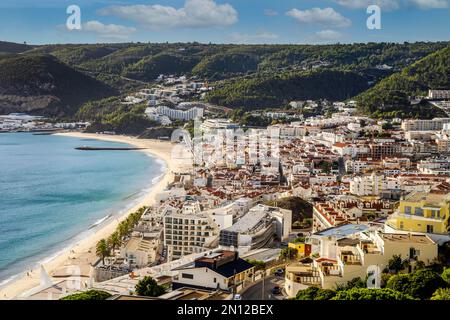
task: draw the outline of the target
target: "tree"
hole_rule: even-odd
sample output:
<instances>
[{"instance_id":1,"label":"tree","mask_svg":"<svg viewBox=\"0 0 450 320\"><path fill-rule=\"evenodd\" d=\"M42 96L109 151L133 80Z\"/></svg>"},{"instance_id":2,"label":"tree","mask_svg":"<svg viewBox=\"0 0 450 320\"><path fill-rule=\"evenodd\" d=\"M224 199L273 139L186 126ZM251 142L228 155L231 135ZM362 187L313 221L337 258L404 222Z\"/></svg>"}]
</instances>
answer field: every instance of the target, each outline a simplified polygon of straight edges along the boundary
<instances>
[{"instance_id":1,"label":"tree","mask_svg":"<svg viewBox=\"0 0 450 320\"><path fill-rule=\"evenodd\" d=\"M411 285L409 289L409 294L415 297L423 299L429 299L435 291L439 288L446 288L448 285L441 276L437 273L431 270L426 269L422 269L415 272L411 275Z\"/></svg>"},{"instance_id":2,"label":"tree","mask_svg":"<svg viewBox=\"0 0 450 320\"><path fill-rule=\"evenodd\" d=\"M323 289L316 287L310 287L306 289L298 291L295 300L329 300L333 298L336 294L336 292L332 290L328 289Z\"/></svg>"},{"instance_id":3,"label":"tree","mask_svg":"<svg viewBox=\"0 0 450 320\"><path fill-rule=\"evenodd\" d=\"M405 291L410 284L410 276L407 274L397 274L399 275L394 275L389 278L386 284L386 287L396 291L405 292Z\"/></svg>"},{"instance_id":4,"label":"tree","mask_svg":"<svg viewBox=\"0 0 450 320\"><path fill-rule=\"evenodd\" d=\"M391 270L395 271L397 273L403 269L403 263L400 255L393 255L393 256L388 262L388 269Z\"/></svg>"},{"instance_id":5,"label":"tree","mask_svg":"<svg viewBox=\"0 0 450 320\"><path fill-rule=\"evenodd\" d=\"M426 267L425 263L424 262L419 260L420 261L417 261L414 269L416 270L425 269Z\"/></svg>"},{"instance_id":6,"label":"tree","mask_svg":"<svg viewBox=\"0 0 450 320\"><path fill-rule=\"evenodd\" d=\"M118 227L118 232L121 239L122 237L122 239L128 234L129 230L129 225L127 220L125 220L120 223Z\"/></svg>"},{"instance_id":7,"label":"tree","mask_svg":"<svg viewBox=\"0 0 450 320\"><path fill-rule=\"evenodd\" d=\"M358 278L353 278L352 280L347 282L347 284L341 285L337 285L337 291L345 290L349 290L353 288L366 288L366 282L364 282L361 278L357 277Z\"/></svg>"},{"instance_id":8,"label":"tree","mask_svg":"<svg viewBox=\"0 0 450 320\"><path fill-rule=\"evenodd\" d=\"M358 288L351 288L353 289L338 291L337 294L330 300L413 300L414 298L408 295L401 292L386 288L380 289Z\"/></svg>"},{"instance_id":9,"label":"tree","mask_svg":"<svg viewBox=\"0 0 450 320\"><path fill-rule=\"evenodd\" d=\"M295 248L287 247L282 250L280 254L281 257L288 260L292 260L296 258L298 253L298 250Z\"/></svg>"},{"instance_id":10,"label":"tree","mask_svg":"<svg viewBox=\"0 0 450 320\"><path fill-rule=\"evenodd\" d=\"M248 260L246 261L255 266L255 270L264 270L266 267L266 262L259 260Z\"/></svg>"},{"instance_id":11,"label":"tree","mask_svg":"<svg viewBox=\"0 0 450 320\"><path fill-rule=\"evenodd\" d=\"M89 290L89 291L77 293L61 298L60 300L105 300L113 295L110 294L110 293L98 290Z\"/></svg>"},{"instance_id":12,"label":"tree","mask_svg":"<svg viewBox=\"0 0 450 320\"><path fill-rule=\"evenodd\" d=\"M438 288L433 294L431 298L431 300L450 300L450 288Z\"/></svg>"},{"instance_id":13,"label":"tree","mask_svg":"<svg viewBox=\"0 0 450 320\"><path fill-rule=\"evenodd\" d=\"M143 279L138 282L135 288L136 293L141 296L157 297L165 293L166 291L164 287L158 285L156 281L152 278L146 275Z\"/></svg>"},{"instance_id":14,"label":"tree","mask_svg":"<svg viewBox=\"0 0 450 320\"><path fill-rule=\"evenodd\" d=\"M441 276L437 273L431 270L427 269L418 270L411 274L400 274L393 276L388 280L387 284L387 288L403 292L412 296L416 298L425 299L429 299L436 290L440 288L446 288L448 285Z\"/></svg>"},{"instance_id":15,"label":"tree","mask_svg":"<svg viewBox=\"0 0 450 320\"><path fill-rule=\"evenodd\" d=\"M441 276L445 282L446 281L450 286L450 268L445 268L442 273Z\"/></svg>"},{"instance_id":16,"label":"tree","mask_svg":"<svg viewBox=\"0 0 450 320\"><path fill-rule=\"evenodd\" d=\"M118 247L120 247L121 243L122 243L119 235L117 231L116 231L108 238L107 242L108 246L112 248L112 250L114 250Z\"/></svg>"},{"instance_id":17,"label":"tree","mask_svg":"<svg viewBox=\"0 0 450 320\"><path fill-rule=\"evenodd\" d=\"M110 249L108 245L106 240L102 239L97 243L96 250L96 255L102 259L102 263L105 264L104 259L108 256L110 255Z\"/></svg>"}]
</instances>

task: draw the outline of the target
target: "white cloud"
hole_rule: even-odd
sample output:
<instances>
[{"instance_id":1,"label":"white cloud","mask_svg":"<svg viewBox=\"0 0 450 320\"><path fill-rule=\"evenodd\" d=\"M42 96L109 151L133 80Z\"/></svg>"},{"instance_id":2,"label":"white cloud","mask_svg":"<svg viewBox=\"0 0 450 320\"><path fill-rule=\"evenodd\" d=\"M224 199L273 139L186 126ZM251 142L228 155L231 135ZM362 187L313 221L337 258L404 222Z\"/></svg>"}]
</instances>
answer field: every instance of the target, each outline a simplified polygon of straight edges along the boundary
<instances>
[{"instance_id":1,"label":"white cloud","mask_svg":"<svg viewBox=\"0 0 450 320\"><path fill-rule=\"evenodd\" d=\"M326 40L336 40L342 37L342 35L341 33L334 30L326 29L328 30L324 30L317 32L316 31L316 35L319 39Z\"/></svg>"},{"instance_id":2,"label":"white cloud","mask_svg":"<svg viewBox=\"0 0 450 320\"><path fill-rule=\"evenodd\" d=\"M366 8L370 5L375 4L379 5L382 9L388 11L397 10L405 6L413 6L417 7L421 9L442 9L450 7L449 0L332 0L334 2L351 9L362 9Z\"/></svg>"},{"instance_id":3,"label":"white cloud","mask_svg":"<svg viewBox=\"0 0 450 320\"><path fill-rule=\"evenodd\" d=\"M113 15L125 19L134 21L144 26L154 29L179 28L199 28L208 27L227 26L235 24L238 20L238 12L229 4L218 4L212 0L186 0L184 6L178 9L173 7L160 5L135 5L113 6L98 10L98 13L104 15Z\"/></svg>"},{"instance_id":4,"label":"white cloud","mask_svg":"<svg viewBox=\"0 0 450 320\"><path fill-rule=\"evenodd\" d=\"M314 23L324 25L330 25L338 27L347 27L351 26L352 22L330 7L322 9L320 8L315 8L304 10L293 9L287 12L286 14L291 17L302 23Z\"/></svg>"},{"instance_id":5,"label":"white cloud","mask_svg":"<svg viewBox=\"0 0 450 320\"><path fill-rule=\"evenodd\" d=\"M278 14L279 13L275 10L271 9L265 9L264 12L265 15L268 16L277 16Z\"/></svg>"},{"instance_id":6,"label":"white cloud","mask_svg":"<svg viewBox=\"0 0 450 320\"><path fill-rule=\"evenodd\" d=\"M234 43L260 43L278 39L280 35L273 33L267 32L263 32L265 31L254 34L248 34L237 32L230 35L230 37Z\"/></svg>"},{"instance_id":7,"label":"white cloud","mask_svg":"<svg viewBox=\"0 0 450 320\"><path fill-rule=\"evenodd\" d=\"M351 9L364 9L371 5L375 4L380 6L383 10L389 10L387 11L395 10L399 9L401 5L401 0L332 0L335 2L341 5Z\"/></svg>"},{"instance_id":8,"label":"white cloud","mask_svg":"<svg viewBox=\"0 0 450 320\"><path fill-rule=\"evenodd\" d=\"M112 24L104 24L98 21L93 20L87 22L82 25L82 31L92 32L97 34L102 37L107 38L127 39L131 35L136 32L136 29L132 27L128 27L120 25Z\"/></svg>"},{"instance_id":9,"label":"white cloud","mask_svg":"<svg viewBox=\"0 0 450 320\"><path fill-rule=\"evenodd\" d=\"M422 9L440 9L449 8L449 2L446 0L409 0L411 4L412 4Z\"/></svg>"}]
</instances>

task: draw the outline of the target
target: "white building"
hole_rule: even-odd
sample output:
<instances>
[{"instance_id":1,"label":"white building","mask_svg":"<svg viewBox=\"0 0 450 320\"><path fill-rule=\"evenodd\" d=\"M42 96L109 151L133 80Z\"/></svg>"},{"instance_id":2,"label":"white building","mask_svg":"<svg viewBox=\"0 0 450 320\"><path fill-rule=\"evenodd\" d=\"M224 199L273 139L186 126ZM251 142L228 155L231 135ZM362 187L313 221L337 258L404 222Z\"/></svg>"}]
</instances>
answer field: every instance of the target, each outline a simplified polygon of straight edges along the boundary
<instances>
[{"instance_id":1,"label":"white building","mask_svg":"<svg viewBox=\"0 0 450 320\"><path fill-rule=\"evenodd\" d=\"M375 173L370 174L372 175L367 175L354 177L350 184L350 193L355 195L362 196L379 196L383 191L394 190L400 190L400 184L398 180L394 178L386 177L383 175L379 175Z\"/></svg>"},{"instance_id":2,"label":"white building","mask_svg":"<svg viewBox=\"0 0 450 320\"><path fill-rule=\"evenodd\" d=\"M196 201L186 201L181 211L170 211L165 214L164 219L164 245L167 246L169 259L177 259L185 255L193 253L198 253L206 250L206 248L215 247L218 233L217 225L211 220L210 216L200 211L199 203Z\"/></svg>"},{"instance_id":3,"label":"white building","mask_svg":"<svg viewBox=\"0 0 450 320\"><path fill-rule=\"evenodd\" d=\"M151 262L156 260L156 252L159 241L154 240L150 240L138 237L132 237L121 251L121 256L124 260L125 264L135 267L141 268L147 266Z\"/></svg>"},{"instance_id":4,"label":"white building","mask_svg":"<svg viewBox=\"0 0 450 320\"><path fill-rule=\"evenodd\" d=\"M209 290L215 290L236 291L240 288L247 282L252 282L255 268L252 264L240 258L237 252L229 251L224 251L220 252L215 252L196 259L195 261L172 270L178 273L173 279L172 288L177 289L184 287L191 287Z\"/></svg>"},{"instance_id":5,"label":"white building","mask_svg":"<svg viewBox=\"0 0 450 320\"><path fill-rule=\"evenodd\" d=\"M159 106L155 108L151 107L146 109L145 113L150 117L154 117L157 115L165 116L173 120L182 120L187 121L192 120L199 119L203 117L203 108L194 107L187 110L183 110L173 109L166 106Z\"/></svg>"},{"instance_id":6,"label":"white building","mask_svg":"<svg viewBox=\"0 0 450 320\"><path fill-rule=\"evenodd\" d=\"M242 253L269 245L276 235L281 240L287 239L291 230L292 218L292 211L259 204L251 209L241 218L237 222L227 229L221 230L219 242L220 246L224 248L233 248Z\"/></svg>"},{"instance_id":7,"label":"white building","mask_svg":"<svg viewBox=\"0 0 450 320\"><path fill-rule=\"evenodd\" d=\"M450 100L450 90L429 90L428 97L429 99L436 100Z\"/></svg>"},{"instance_id":8,"label":"white building","mask_svg":"<svg viewBox=\"0 0 450 320\"><path fill-rule=\"evenodd\" d=\"M407 120L403 121L401 126L404 131L438 131L443 129L445 123L450 123L450 118L435 118L431 120Z\"/></svg>"}]
</instances>

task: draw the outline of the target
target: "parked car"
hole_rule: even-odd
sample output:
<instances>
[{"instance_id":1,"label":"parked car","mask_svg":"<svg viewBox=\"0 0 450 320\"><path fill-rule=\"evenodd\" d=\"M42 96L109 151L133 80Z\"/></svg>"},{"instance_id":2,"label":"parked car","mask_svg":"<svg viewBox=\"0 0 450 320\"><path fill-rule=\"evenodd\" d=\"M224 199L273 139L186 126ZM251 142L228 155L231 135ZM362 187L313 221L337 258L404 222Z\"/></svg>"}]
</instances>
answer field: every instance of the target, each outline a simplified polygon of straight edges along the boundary
<instances>
[{"instance_id":1,"label":"parked car","mask_svg":"<svg viewBox=\"0 0 450 320\"><path fill-rule=\"evenodd\" d=\"M278 269L273 273L277 276L280 277L284 275L284 269L278 268L280 269Z\"/></svg>"},{"instance_id":2,"label":"parked car","mask_svg":"<svg viewBox=\"0 0 450 320\"><path fill-rule=\"evenodd\" d=\"M281 293L281 288L278 286L276 286L271 289L271 293L275 295L280 295Z\"/></svg>"},{"instance_id":3,"label":"parked car","mask_svg":"<svg viewBox=\"0 0 450 320\"><path fill-rule=\"evenodd\" d=\"M235 294L234 296L234 300L242 300L242 298L240 294Z\"/></svg>"}]
</instances>

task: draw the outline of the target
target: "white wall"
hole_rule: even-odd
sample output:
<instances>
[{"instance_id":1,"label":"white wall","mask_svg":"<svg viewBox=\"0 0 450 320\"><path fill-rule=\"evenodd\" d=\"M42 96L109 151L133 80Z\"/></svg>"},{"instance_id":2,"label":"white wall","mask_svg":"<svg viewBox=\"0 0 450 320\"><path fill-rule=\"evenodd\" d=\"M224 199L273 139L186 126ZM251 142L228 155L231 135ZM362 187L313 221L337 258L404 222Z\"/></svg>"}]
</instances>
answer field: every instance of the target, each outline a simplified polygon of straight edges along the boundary
<instances>
[{"instance_id":1,"label":"white wall","mask_svg":"<svg viewBox=\"0 0 450 320\"><path fill-rule=\"evenodd\" d=\"M226 278L210 269L204 267L202 268L196 268L180 270L179 271L177 280L174 280L174 282L181 283L189 285L212 288L217 288L217 285L219 285L220 289L227 290L228 286L225 282ZM193 275L193 279L183 278L182 275L187 274Z\"/></svg>"}]
</instances>

